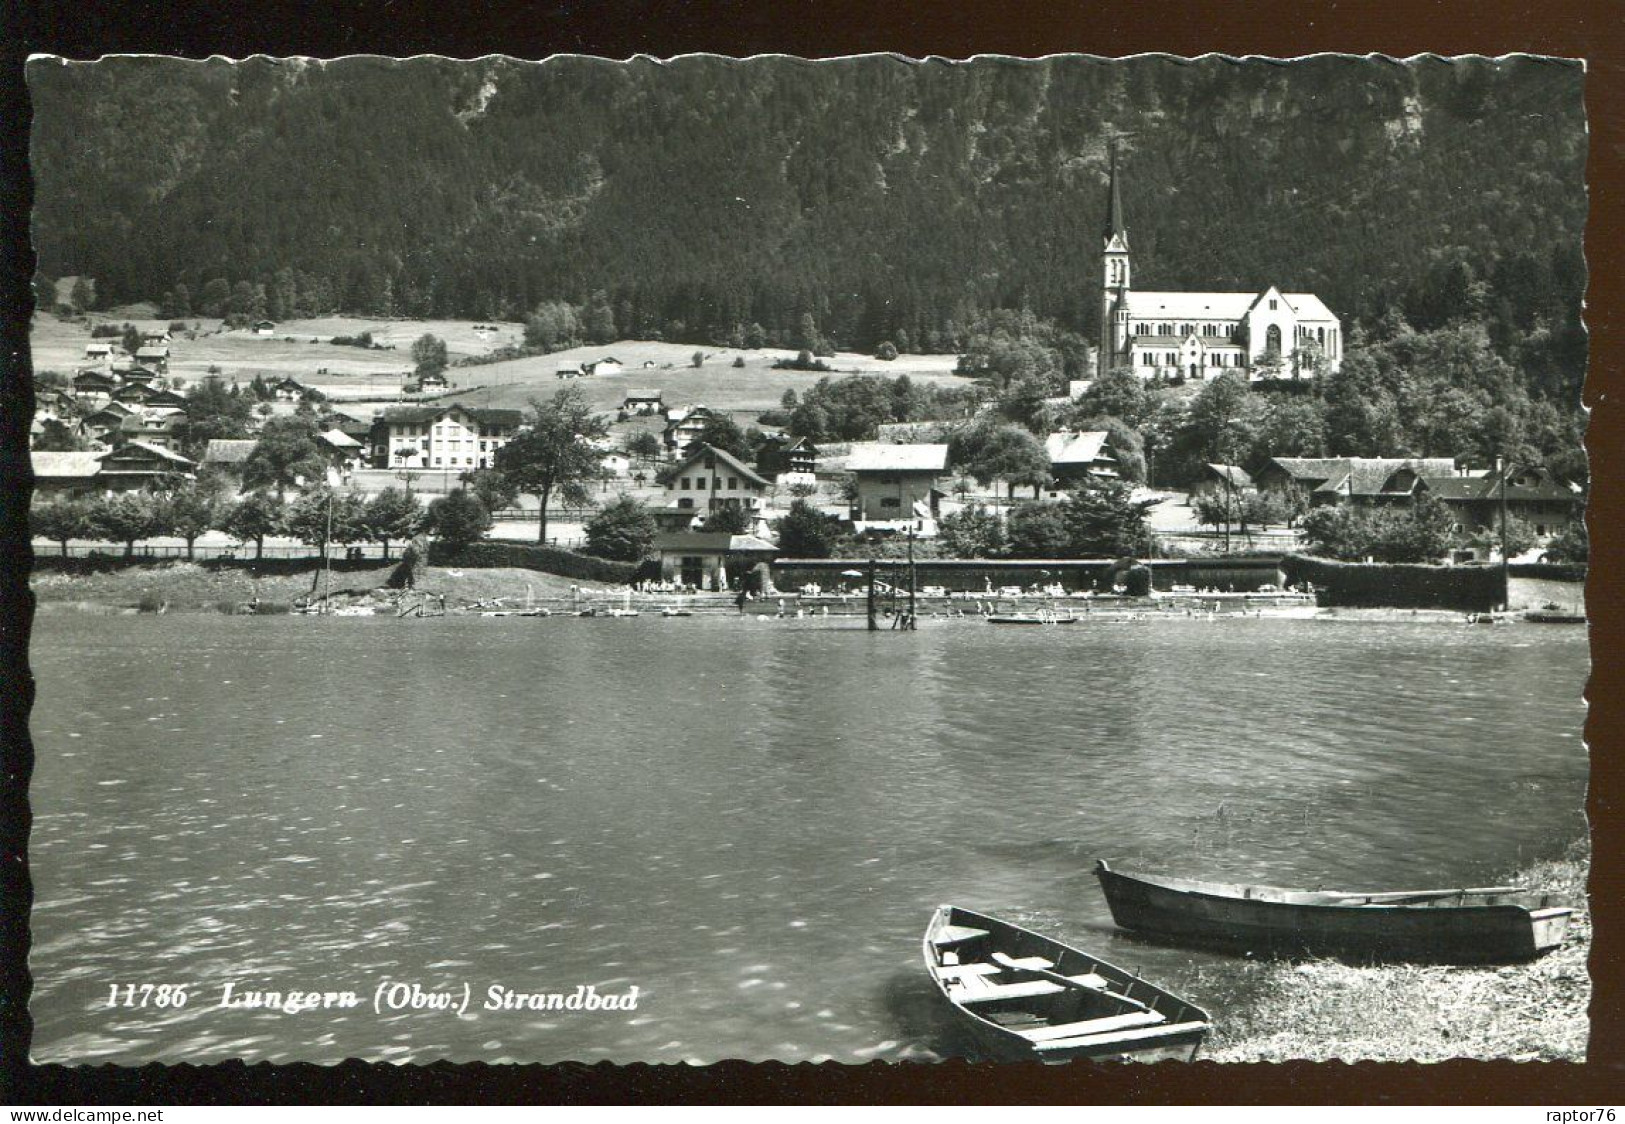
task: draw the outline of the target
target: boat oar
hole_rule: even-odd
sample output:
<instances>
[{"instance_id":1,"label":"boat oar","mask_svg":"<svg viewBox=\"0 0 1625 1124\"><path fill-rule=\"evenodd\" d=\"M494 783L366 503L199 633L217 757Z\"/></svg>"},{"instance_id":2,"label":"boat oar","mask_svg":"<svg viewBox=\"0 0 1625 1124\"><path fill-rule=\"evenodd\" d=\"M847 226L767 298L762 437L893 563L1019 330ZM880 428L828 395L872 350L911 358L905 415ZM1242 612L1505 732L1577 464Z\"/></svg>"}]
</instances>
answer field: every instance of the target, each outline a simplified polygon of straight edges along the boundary
<instances>
[{"instance_id":1,"label":"boat oar","mask_svg":"<svg viewBox=\"0 0 1625 1124\"><path fill-rule=\"evenodd\" d=\"M1016 971L1031 973L1058 985L1075 990L1082 990L1107 995L1140 1010L1150 1010L1145 1003L1109 989L1083 983L1061 974L1045 969L1023 965L1003 952L994 951L991 958L1001 966Z\"/></svg>"}]
</instances>

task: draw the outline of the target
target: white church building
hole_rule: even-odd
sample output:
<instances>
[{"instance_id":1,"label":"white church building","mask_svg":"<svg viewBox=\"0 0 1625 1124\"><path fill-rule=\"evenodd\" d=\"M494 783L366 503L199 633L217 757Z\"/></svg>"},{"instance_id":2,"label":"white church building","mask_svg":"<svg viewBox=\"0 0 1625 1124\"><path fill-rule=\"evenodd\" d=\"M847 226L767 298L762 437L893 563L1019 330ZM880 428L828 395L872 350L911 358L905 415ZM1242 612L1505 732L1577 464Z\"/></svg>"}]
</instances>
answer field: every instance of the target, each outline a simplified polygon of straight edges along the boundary
<instances>
[{"instance_id":1,"label":"white church building","mask_svg":"<svg viewBox=\"0 0 1625 1124\"><path fill-rule=\"evenodd\" d=\"M1318 356L1329 370L1339 369L1344 345L1340 321L1315 294L1284 292L1273 286L1261 292L1190 292L1133 290L1128 233L1124 221L1114 148L1112 156L1107 219L1103 235L1103 292L1098 375L1118 367L1129 367L1146 380L1188 379L1202 381L1236 369L1252 380L1306 377Z\"/></svg>"}]
</instances>

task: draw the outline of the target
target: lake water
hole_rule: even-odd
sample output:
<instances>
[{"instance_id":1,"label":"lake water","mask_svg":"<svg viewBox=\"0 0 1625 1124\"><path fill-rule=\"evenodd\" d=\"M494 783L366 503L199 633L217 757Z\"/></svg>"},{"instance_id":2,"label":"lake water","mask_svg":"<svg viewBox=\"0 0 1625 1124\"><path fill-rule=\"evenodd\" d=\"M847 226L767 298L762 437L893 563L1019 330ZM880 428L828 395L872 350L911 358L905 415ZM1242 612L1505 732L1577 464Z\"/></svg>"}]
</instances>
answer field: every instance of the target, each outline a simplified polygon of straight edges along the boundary
<instances>
[{"instance_id":1,"label":"lake water","mask_svg":"<svg viewBox=\"0 0 1625 1124\"><path fill-rule=\"evenodd\" d=\"M1211 969L1222 957L1149 945L1114 931L1090 868L1099 856L1131 868L1296 885L1365 888L1484 884L1581 836L1588 757L1581 738L1588 653L1584 629L1221 619L1020 629L928 620L916 634L868 633L843 622L693 619L429 619L58 615L37 620L33 869L34 1056L38 1061L395 1060L865 1060L945 1057L960 1052L919 962L919 936L940 901L998 914L1081 945L1223 1012ZM636 1011L482 1010L490 984L526 992L639 991ZM225 983L247 989L356 991L366 1006L288 1014L217 1007ZM434 1010L373 1011L377 986L397 981L472 998L465 1016ZM112 985L188 984L186 1008L108 1007Z\"/></svg>"}]
</instances>

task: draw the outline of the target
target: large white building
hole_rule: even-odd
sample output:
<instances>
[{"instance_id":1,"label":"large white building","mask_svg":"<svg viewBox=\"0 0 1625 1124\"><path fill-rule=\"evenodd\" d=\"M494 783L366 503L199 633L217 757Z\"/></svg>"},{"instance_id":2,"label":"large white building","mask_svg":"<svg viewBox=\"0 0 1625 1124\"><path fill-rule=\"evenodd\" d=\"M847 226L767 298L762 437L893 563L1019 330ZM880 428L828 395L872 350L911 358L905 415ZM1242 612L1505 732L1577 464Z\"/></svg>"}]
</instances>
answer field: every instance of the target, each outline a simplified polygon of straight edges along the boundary
<instances>
[{"instance_id":1,"label":"large white building","mask_svg":"<svg viewBox=\"0 0 1625 1124\"><path fill-rule=\"evenodd\" d=\"M1259 292L1190 292L1133 290L1128 234L1124 220L1114 149L1112 158L1107 218L1103 235L1103 290L1098 373L1125 366L1146 379L1207 379L1231 370L1243 371L1250 380L1305 377L1319 357L1329 371L1339 368L1344 349L1340 321L1315 294L1284 292L1273 286Z\"/></svg>"}]
</instances>

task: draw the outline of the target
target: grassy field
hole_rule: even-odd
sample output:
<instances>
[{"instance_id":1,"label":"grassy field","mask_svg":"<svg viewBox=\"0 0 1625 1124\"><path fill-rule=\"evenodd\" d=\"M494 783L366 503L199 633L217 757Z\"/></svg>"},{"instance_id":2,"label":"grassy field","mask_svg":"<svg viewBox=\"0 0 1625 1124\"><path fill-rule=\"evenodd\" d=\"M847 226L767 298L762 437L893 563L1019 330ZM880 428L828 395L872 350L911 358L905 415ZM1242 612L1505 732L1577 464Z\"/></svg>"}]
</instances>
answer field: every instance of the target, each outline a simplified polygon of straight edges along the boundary
<instances>
[{"instance_id":1,"label":"grassy field","mask_svg":"<svg viewBox=\"0 0 1625 1124\"><path fill-rule=\"evenodd\" d=\"M133 609L144 603L167 603L168 611L218 611L223 603L287 604L310 593L319 569L314 566L299 572L256 575L245 567L216 567L178 561L131 566L94 574L69 574L46 571L35 573L30 584L43 611L70 609ZM449 604L504 598L523 600L528 595L540 600L566 598L574 585L590 592L611 590L610 585L513 568L468 569L430 567L419 589L446 595ZM368 590L384 585L395 568L393 563L359 570L336 571L330 580L333 591Z\"/></svg>"},{"instance_id":2,"label":"grassy field","mask_svg":"<svg viewBox=\"0 0 1625 1124\"><path fill-rule=\"evenodd\" d=\"M1246 975L1245 990L1259 997L1246 1008L1226 1013L1203 1051L1203 1059L1225 1062L1271 1062L1291 1060L1439 1061L1455 1058L1584 1061L1588 1036L1590 915L1581 907L1573 918L1564 946L1532 963L1490 967L1393 965L1358 967L1331 961L1292 963L1237 960L1227 971ZM1587 850L1579 844L1563 859L1523 871L1511 881L1565 895L1581 906L1586 902Z\"/></svg>"},{"instance_id":3,"label":"grassy field","mask_svg":"<svg viewBox=\"0 0 1625 1124\"><path fill-rule=\"evenodd\" d=\"M619 341L497 363L450 367L446 374L453 387L470 388L447 398L481 406L522 408L533 398L547 398L565 386L579 387L596 410L612 411L620 405L628 388L657 387L672 405L704 404L748 416L778 405L786 388L805 392L822 374L772 369L773 362L795 354L785 349L722 349L649 341ZM195 382L216 366L227 380L292 377L336 399L396 395L412 369L411 343L426 332L445 340L452 363L522 341L521 324L498 324L495 334L475 334L472 321L325 318L279 322L272 337L261 337L249 330L223 330L219 320L185 318L198 329L194 339L180 334L171 343L170 374ZM35 369L71 373L84 365L84 348L91 340L91 324L37 314L30 334ZM826 359L835 374L905 374L932 382L953 382L954 355L906 355L889 362L852 352ZM567 381L556 378L557 369L609 356L625 364L623 373ZM94 314L94 322L131 323L139 328L168 327L147 305ZM357 336L368 331L384 351L327 344L333 336ZM699 368L691 363L696 349L706 356Z\"/></svg>"}]
</instances>

